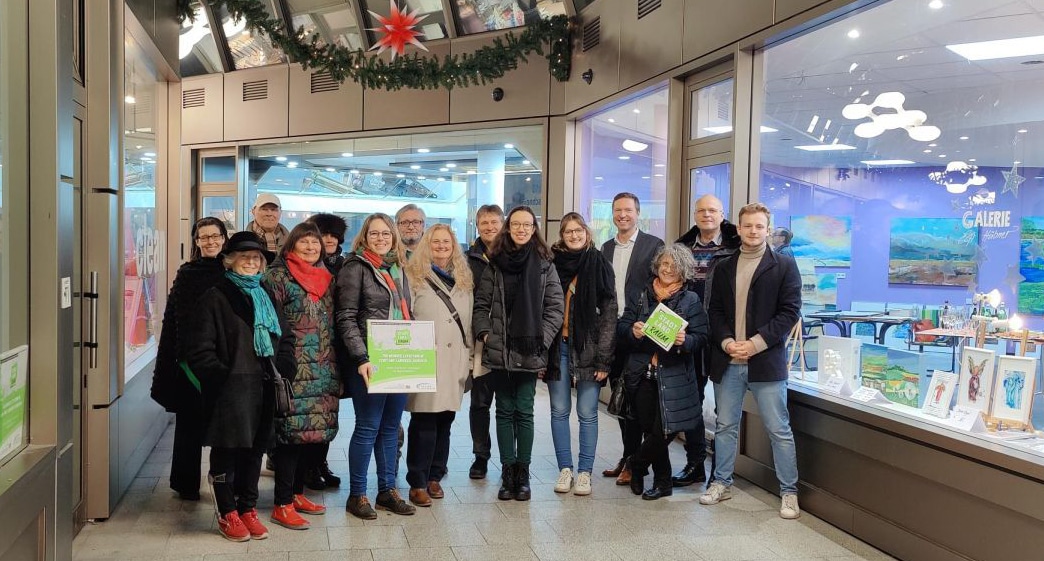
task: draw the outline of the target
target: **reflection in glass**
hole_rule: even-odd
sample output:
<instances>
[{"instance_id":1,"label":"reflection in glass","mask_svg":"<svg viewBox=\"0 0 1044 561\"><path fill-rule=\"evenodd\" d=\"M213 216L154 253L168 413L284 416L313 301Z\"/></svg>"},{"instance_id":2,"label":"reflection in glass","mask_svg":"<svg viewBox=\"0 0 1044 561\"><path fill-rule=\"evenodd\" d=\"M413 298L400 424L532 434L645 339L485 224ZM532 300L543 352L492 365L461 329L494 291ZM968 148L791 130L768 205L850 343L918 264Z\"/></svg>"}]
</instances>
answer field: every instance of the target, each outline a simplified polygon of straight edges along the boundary
<instances>
[{"instance_id":1,"label":"reflection in glass","mask_svg":"<svg viewBox=\"0 0 1044 561\"><path fill-rule=\"evenodd\" d=\"M537 19L566 14L564 0L452 0L452 5L460 34L464 35L523 26Z\"/></svg>"},{"instance_id":2,"label":"reflection in glass","mask_svg":"<svg viewBox=\"0 0 1044 561\"><path fill-rule=\"evenodd\" d=\"M730 205L730 163L723 163L695 168L691 170L689 197L690 206L689 216L694 218L696 209L695 201L705 195L713 195L722 201L722 207L725 211L727 218Z\"/></svg>"},{"instance_id":3,"label":"reflection in glass","mask_svg":"<svg viewBox=\"0 0 1044 561\"><path fill-rule=\"evenodd\" d=\"M205 10L199 0L194 0L191 4L195 14L195 21L186 20L182 23L179 38L180 76L187 77L223 71L217 48Z\"/></svg>"},{"instance_id":4,"label":"reflection in glass","mask_svg":"<svg viewBox=\"0 0 1044 561\"><path fill-rule=\"evenodd\" d=\"M423 34L417 39L423 42L447 37L447 26L441 0L396 0L401 10L407 8L419 18L423 17L416 29ZM375 44L383 34L376 33L373 29L380 28L380 24L370 11L384 17L390 16L390 6L388 0L367 0L364 4L370 43Z\"/></svg>"},{"instance_id":5,"label":"reflection in glass","mask_svg":"<svg viewBox=\"0 0 1044 561\"><path fill-rule=\"evenodd\" d=\"M204 196L202 199L201 217L214 217L224 221L227 231L232 232L237 231L236 224L235 198L228 196Z\"/></svg>"},{"instance_id":6,"label":"reflection in glass","mask_svg":"<svg viewBox=\"0 0 1044 561\"><path fill-rule=\"evenodd\" d=\"M123 183L124 287L125 362L128 366L140 360L141 367L154 354L166 298L166 275L165 234L157 205L157 121L160 113L155 102L157 93L165 94L166 90L139 45L127 33L126 40L124 118L124 174ZM136 374L141 368L126 368L127 381Z\"/></svg>"},{"instance_id":7,"label":"reflection in glass","mask_svg":"<svg viewBox=\"0 0 1044 561\"><path fill-rule=\"evenodd\" d=\"M734 81L732 78L704 87L692 92L690 103L690 139L697 139L720 134L732 133L733 125L733 97Z\"/></svg>"},{"instance_id":8,"label":"reflection in glass","mask_svg":"<svg viewBox=\"0 0 1044 561\"><path fill-rule=\"evenodd\" d=\"M612 222L612 199L619 192L630 192L638 196L641 203L640 229L662 237L666 231L665 218L668 115L668 90L665 84L650 91L629 99L580 121L577 127L577 197L575 208L584 215L592 229L597 243L601 243L615 235L616 230Z\"/></svg>"},{"instance_id":9,"label":"reflection in glass","mask_svg":"<svg viewBox=\"0 0 1044 561\"><path fill-rule=\"evenodd\" d=\"M506 210L518 205L532 206L541 219L544 205L541 165L544 147L543 130L538 126L507 128L302 143L251 147L248 153L247 187L243 200L254 201L258 193L277 193L282 203L281 223L290 229L316 212L334 212L349 221L349 239L365 216L378 211L392 215L406 203L417 204L426 211L428 225L440 222L450 224L461 241L475 238L474 211L483 204L497 204Z\"/></svg>"},{"instance_id":10,"label":"reflection in glass","mask_svg":"<svg viewBox=\"0 0 1044 561\"><path fill-rule=\"evenodd\" d=\"M247 29L245 20L233 20L222 3L219 12L219 16L232 56L235 69L241 69L269 65L287 61L285 54L271 43L268 37L262 34L255 34ZM272 17L275 12L270 0L264 0L264 4L269 16Z\"/></svg>"},{"instance_id":11,"label":"reflection in glass","mask_svg":"<svg viewBox=\"0 0 1044 561\"><path fill-rule=\"evenodd\" d=\"M360 31L351 7L346 1L328 0L317 6L315 1L307 0L288 0L292 21L292 27L295 31L303 28L303 37L307 39L313 35L319 35L319 45L333 44L350 49L358 49L363 47Z\"/></svg>"}]
</instances>

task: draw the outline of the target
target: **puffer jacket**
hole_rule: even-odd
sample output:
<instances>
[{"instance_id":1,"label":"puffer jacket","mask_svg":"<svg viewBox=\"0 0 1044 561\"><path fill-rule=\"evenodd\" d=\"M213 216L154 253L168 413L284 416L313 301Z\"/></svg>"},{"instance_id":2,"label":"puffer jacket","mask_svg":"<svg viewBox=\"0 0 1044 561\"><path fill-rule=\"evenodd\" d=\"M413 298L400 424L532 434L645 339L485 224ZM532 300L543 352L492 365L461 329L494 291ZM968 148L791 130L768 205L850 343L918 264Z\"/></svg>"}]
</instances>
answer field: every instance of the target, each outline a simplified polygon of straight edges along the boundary
<instances>
[{"instance_id":1,"label":"puffer jacket","mask_svg":"<svg viewBox=\"0 0 1044 561\"><path fill-rule=\"evenodd\" d=\"M486 336L482 357L482 366L491 370L531 372L535 373L546 371L548 354L544 352L531 356L523 356L511 349L507 339L507 315L504 308L505 298L502 273L491 263L483 273L475 300L473 315L473 331L479 342ZM563 291L557 274L551 261L541 261L541 283L543 292L542 329L544 348L549 349L562 327L564 308Z\"/></svg>"},{"instance_id":2,"label":"puffer jacket","mask_svg":"<svg viewBox=\"0 0 1044 561\"><path fill-rule=\"evenodd\" d=\"M636 298L629 300L625 310L617 324L618 352L629 351L629 356L623 373L625 386L632 399L654 353L658 353L658 394L662 424L665 434L695 429L702 414L702 405L697 384L696 362L709 337L708 316L697 295L689 290L681 290L666 300L664 304L688 322L686 329L685 342L666 351L647 338L635 339L631 328L638 321L646 321L657 305L651 281L645 291Z\"/></svg>"},{"instance_id":3,"label":"puffer jacket","mask_svg":"<svg viewBox=\"0 0 1044 561\"><path fill-rule=\"evenodd\" d=\"M576 381L595 381L595 372L608 372L613 362L616 343L617 303L614 285L605 292L598 295L597 320L587 333L587 340L581 350L574 340L569 341L569 373ZM561 375L560 346L563 342L560 330L556 336L548 354L549 362L545 381L558 380ZM574 310L578 302L574 299L570 299L570 318L575 317ZM583 283L586 279L578 278L577 283ZM563 293L569 287L563 286ZM606 380L602 380L603 386Z\"/></svg>"},{"instance_id":4,"label":"puffer jacket","mask_svg":"<svg viewBox=\"0 0 1044 561\"><path fill-rule=\"evenodd\" d=\"M313 302L304 289L292 276L284 260L279 258L265 271L262 282L274 301L280 305L294 336L294 357L296 361L296 374L292 384L294 396L292 412L276 421L276 437L279 444L331 443L338 431L339 398L341 391L334 346L334 301L332 284L317 302Z\"/></svg>"},{"instance_id":5,"label":"puffer jacket","mask_svg":"<svg viewBox=\"0 0 1044 561\"><path fill-rule=\"evenodd\" d=\"M335 302L336 332L339 341L344 347L349 364L342 365L342 374L346 376L358 366L368 362L366 322L371 319L378 320L386 320L392 317L392 304L391 291L377 269L360 256L352 254L347 258L336 278ZM407 307L411 309L409 284L400 267L400 277L395 279L399 293L407 300Z\"/></svg>"}]
</instances>

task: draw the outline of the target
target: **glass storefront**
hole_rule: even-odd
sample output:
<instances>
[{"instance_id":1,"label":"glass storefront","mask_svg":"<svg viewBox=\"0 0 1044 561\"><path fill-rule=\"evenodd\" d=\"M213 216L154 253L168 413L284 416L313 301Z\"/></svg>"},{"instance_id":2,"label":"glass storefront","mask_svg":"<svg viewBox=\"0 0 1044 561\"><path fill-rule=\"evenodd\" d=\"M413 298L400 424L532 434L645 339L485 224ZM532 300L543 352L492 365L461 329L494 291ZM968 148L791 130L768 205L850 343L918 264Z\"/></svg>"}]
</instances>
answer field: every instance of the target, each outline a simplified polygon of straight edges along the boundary
<instances>
[{"instance_id":1,"label":"glass storefront","mask_svg":"<svg viewBox=\"0 0 1044 561\"><path fill-rule=\"evenodd\" d=\"M760 199L773 210L773 225L790 233L790 246L802 269L806 314L815 309L893 313L912 316L926 327L951 327L964 323L972 312L994 316L990 323L1001 332L1019 332L1014 314L1032 331L1044 329L1044 111L1037 92L1044 91L1044 38L1040 34L1040 9L1001 9L1002 3L971 0L924 1L892 0L764 50L764 112L761 125L775 131L761 136ZM928 372L961 369L961 356L941 339L918 338L908 325L873 333L870 324L852 323L853 336L867 335L877 346L863 345L863 354L916 350L921 386L912 399L923 401ZM1044 429L1044 400L1040 369L1040 347L1019 350L1014 342L988 338L986 345L999 356L1025 350L1038 359L1036 369L1019 386L1035 386L1033 425ZM978 295L996 290L1000 299L982 309Z\"/></svg>"},{"instance_id":2,"label":"glass storefront","mask_svg":"<svg viewBox=\"0 0 1044 561\"><path fill-rule=\"evenodd\" d=\"M451 5L458 23L457 30L463 35L520 27L540 18L547 18L557 15L566 15L565 0L452 0Z\"/></svg>"},{"instance_id":3,"label":"glass storefront","mask_svg":"<svg viewBox=\"0 0 1044 561\"><path fill-rule=\"evenodd\" d=\"M163 208L160 185L161 180L157 175L157 162L161 155L157 143L157 127L163 118L156 100L166 95L166 84L162 82L143 51L128 33L126 39L124 125L123 237L124 257L124 316L126 381L136 375L155 354L167 291L166 280L166 232L162 225Z\"/></svg>"},{"instance_id":4,"label":"glass storefront","mask_svg":"<svg viewBox=\"0 0 1044 561\"><path fill-rule=\"evenodd\" d=\"M248 150L247 185L244 195L245 206L248 211L259 193L271 193L279 196L282 206L281 223L289 229L318 212L336 213L347 220L349 240L368 214L379 211L391 215L404 205L412 203L424 208L429 225L440 222L450 224L461 241L477 238L473 212L483 204L498 204L506 210L518 205L529 205L543 220L544 196L542 162L544 155L544 132L541 126L519 127L255 146ZM249 213L237 223L241 227L251 220Z\"/></svg>"},{"instance_id":5,"label":"glass storefront","mask_svg":"<svg viewBox=\"0 0 1044 561\"><path fill-rule=\"evenodd\" d=\"M666 232L665 215L667 187L666 174L668 127L668 87L664 84L577 122L575 199L574 208L586 218L594 233L596 241L600 243L615 234L612 218L612 199L618 192L630 192L638 196L641 203L640 229L663 238Z\"/></svg>"}]
</instances>

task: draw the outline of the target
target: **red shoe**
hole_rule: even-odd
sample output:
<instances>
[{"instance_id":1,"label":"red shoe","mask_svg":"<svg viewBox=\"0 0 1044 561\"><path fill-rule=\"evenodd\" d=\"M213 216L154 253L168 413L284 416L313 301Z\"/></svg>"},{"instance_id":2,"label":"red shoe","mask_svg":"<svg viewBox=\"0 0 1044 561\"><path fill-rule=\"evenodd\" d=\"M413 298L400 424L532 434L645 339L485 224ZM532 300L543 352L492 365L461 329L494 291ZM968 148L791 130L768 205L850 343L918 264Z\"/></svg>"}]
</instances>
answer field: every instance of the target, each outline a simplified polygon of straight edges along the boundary
<instances>
[{"instance_id":1,"label":"red shoe","mask_svg":"<svg viewBox=\"0 0 1044 561\"><path fill-rule=\"evenodd\" d=\"M251 537L250 533L236 511L232 511L223 516L218 517L219 532L227 539L231 541L238 542L250 541Z\"/></svg>"},{"instance_id":2,"label":"red shoe","mask_svg":"<svg viewBox=\"0 0 1044 561\"><path fill-rule=\"evenodd\" d=\"M268 529L260 522L256 508L248 511L241 514L240 518L243 524L247 529L252 539L257 540L266 539L269 535Z\"/></svg>"},{"instance_id":3,"label":"red shoe","mask_svg":"<svg viewBox=\"0 0 1044 561\"><path fill-rule=\"evenodd\" d=\"M289 529L298 530L304 530L310 528L310 523L299 515L292 504L287 505L277 505L273 510L271 518L272 522Z\"/></svg>"},{"instance_id":4,"label":"red shoe","mask_svg":"<svg viewBox=\"0 0 1044 561\"><path fill-rule=\"evenodd\" d=\"M293 505L296 511L305 514L318 515L325 514L326 510L325 506L315 503L310 500L303 494L295 494L293 498Z\"/></svg>"}]
</instances>

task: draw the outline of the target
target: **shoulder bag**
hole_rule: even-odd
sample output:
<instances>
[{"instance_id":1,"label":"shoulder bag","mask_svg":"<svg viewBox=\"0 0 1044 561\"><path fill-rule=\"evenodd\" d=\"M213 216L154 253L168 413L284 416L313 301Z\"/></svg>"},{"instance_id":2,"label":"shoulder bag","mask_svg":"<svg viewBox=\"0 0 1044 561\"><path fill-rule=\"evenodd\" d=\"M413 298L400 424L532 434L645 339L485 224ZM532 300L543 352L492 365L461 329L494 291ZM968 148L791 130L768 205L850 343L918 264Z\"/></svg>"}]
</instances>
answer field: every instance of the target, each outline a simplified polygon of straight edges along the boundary
<instances>
[{"instance_id":1,"label":"shoulder bag","mask_svg":"<svg viewBox=\"0 0 1044 561\"><path fill-rule=\"evenodd\" d=\"M467 337L465 329L460 318L459 314L451 300L450 296L438 287L432 279L426 277L425 279L434 292L443 302L447 307L458 327L462 338L462 342L467 346ZM469 392L473 385L473 374L469 373L465 383L465 393Z\"/></svg>"},{"instance_id":2,"label":"shoulder bag","mask_svg":"<svg viewBox=\"0 0 1044 561\"><path fill-rule=\"evenodd\" d=\"M269 356L269 361L272 376L268 383L272 385L274 394L275 414L278 417L284 417L291 413L293 409L293 400L294 396L291 382L280 374L273 359Z\"/></svg>"}]
</instances>

